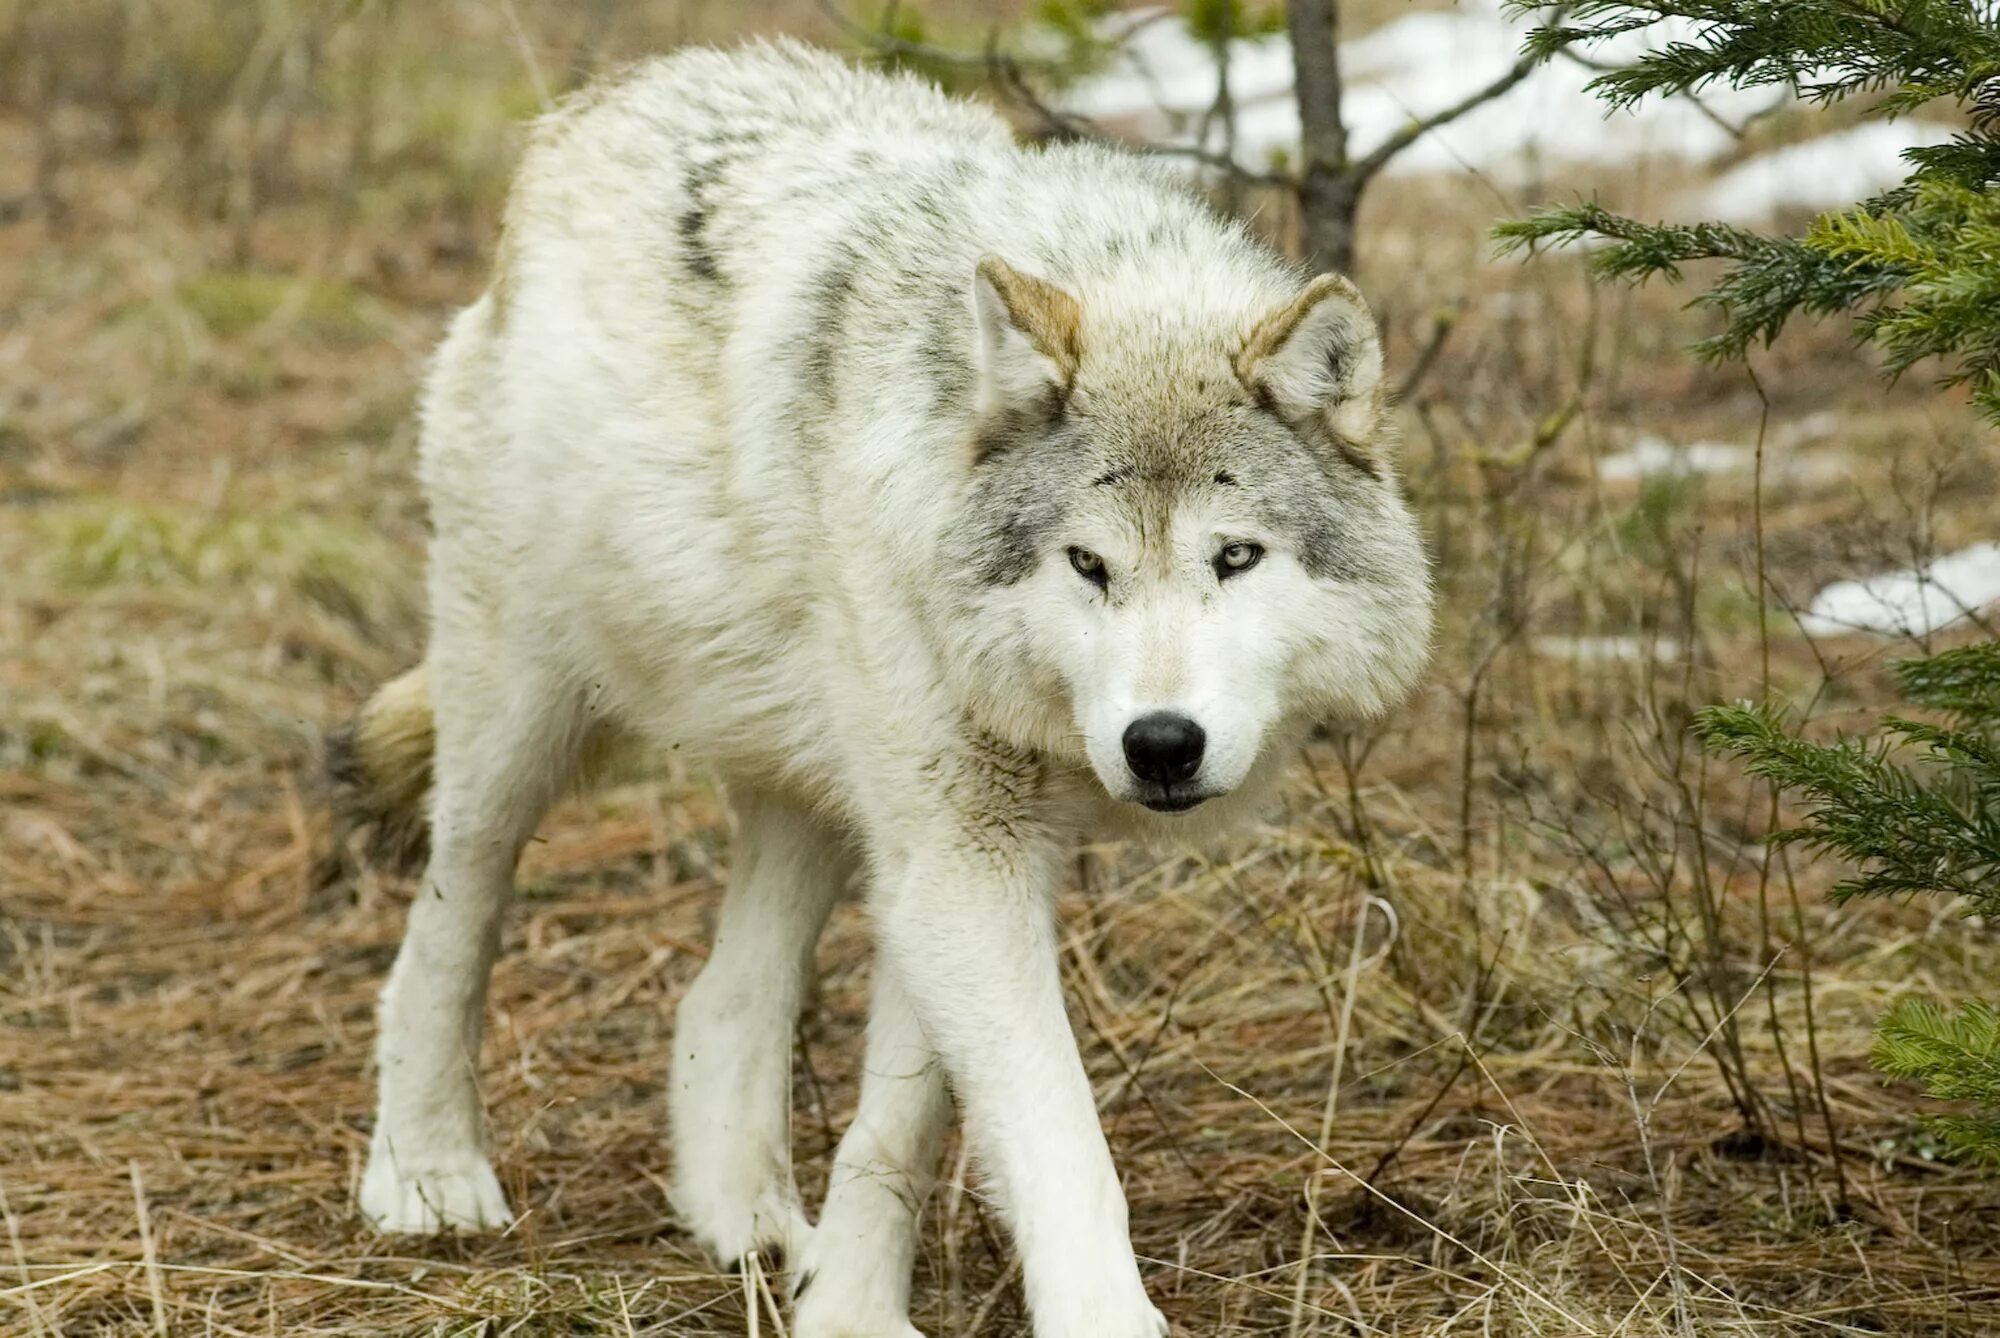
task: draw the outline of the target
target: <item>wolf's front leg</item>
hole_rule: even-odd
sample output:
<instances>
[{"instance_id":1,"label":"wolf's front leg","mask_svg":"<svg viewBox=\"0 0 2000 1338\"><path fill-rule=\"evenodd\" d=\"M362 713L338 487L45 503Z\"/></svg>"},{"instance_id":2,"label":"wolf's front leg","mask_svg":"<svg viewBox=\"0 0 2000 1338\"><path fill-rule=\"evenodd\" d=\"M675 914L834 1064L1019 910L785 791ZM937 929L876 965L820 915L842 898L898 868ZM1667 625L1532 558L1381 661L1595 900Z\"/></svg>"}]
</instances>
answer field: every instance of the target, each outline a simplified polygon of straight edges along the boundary
<instances>
[{"instance_id":1,"label":"wolf's front leg","mask_svg":"<svg viewBox=\"0 0 2000 1338\"><path fill-rule=\"evenodd\" d=\"M1063 846L1037 837L1032 813L1019 821L985 822L936 830L876 892L875 915L882 962L908 996L918 1022L943 1061L961 1103L966 1131L1015 1234L1037 1338L1159 1338L1167 1326L1144 1292L1129 1240L1125 1202L1064 1008L1051 903Z\"/></svg>"}]
</instances>

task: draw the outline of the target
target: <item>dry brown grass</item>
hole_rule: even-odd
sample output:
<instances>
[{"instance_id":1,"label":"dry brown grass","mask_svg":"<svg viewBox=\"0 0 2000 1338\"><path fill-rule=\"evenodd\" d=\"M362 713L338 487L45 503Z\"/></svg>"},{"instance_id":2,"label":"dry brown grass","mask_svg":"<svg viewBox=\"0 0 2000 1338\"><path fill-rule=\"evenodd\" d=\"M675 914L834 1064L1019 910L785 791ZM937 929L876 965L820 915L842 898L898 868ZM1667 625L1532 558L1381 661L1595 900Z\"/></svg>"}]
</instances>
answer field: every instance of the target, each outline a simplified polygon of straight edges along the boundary
<instances>
[{"instance_id":1,"label":"dry brown grass","mask_svg":"<svg viewBox=\"0 0 2000 1338\"><path fill-rule=\"evenodd\" d=\"M350 1208L370 1110L366 1055L407 888L335 850L312 777L317 745L372 686L415 658L422 511L411 484L410 387L439 325L479 284L514 116L599 57L738 27L806 28L811 5L268 7L297 20L271 48L232 6L0 6L0 1330L9 1333L745 1333L779 1330L741 1279L717 1276L677 1229L663 1194L662 1073L671 1005L696 969L729 857L724 822L697 776L634 771L546 823L495 980L484 1079L500 1172L525 1216L499 1239L384 1242ZM1826 871L1771 860L1768 795L1690 750L1682 726L1694 705L1760 692L1767 678L1834 724L1863 721L1885 698L1875 641L1806 644L1782 615L1817 579L1986 535L2000 455L1956 405L1917 383L1886 392L1838 330L1807 332L1759 358L1768 403L1762 601L1748 477L1638 487L1600 482L1591 458L1649 432L1755 440L1767 404L1742 374L1701 371L1679 355L1698 324L1671 293L1591 294L1568 259L1523 269L1483 264L1482 229L1522 199L1480 181L1388 183L1364 217L1364 279L1406 366L1440 306L1463 311L1437 369L1405 414L1411 485L1433 534L1446 599L1430 687L1406 713L1371 735L1316 742L1269 825L1210 857L1091 851L1063 910L1076 1023L1133 1199L1133 1226L1154 1292L1182 1334L1977 1334L2000 1331L2000 1186L1930 1159L1913 1092L1883 1084L1864 1060L1878 1010L1902 990L1989 990L2000 963L1991 932L1924 907L1825 907ZM918 1324L936 1335L1024 1333L1005 1236L957 1151L929 1208ZM852 1104L868 955L856 914L844 912L823 948L822 1006L801 1032L797 1152L810 1193ZM1675 649L1662 663L1590 662L1549 652L1549 635L1637 634ZM1655 175L1589 182L1640 208L1672 184Z\"/></svg>"}]
</instances>

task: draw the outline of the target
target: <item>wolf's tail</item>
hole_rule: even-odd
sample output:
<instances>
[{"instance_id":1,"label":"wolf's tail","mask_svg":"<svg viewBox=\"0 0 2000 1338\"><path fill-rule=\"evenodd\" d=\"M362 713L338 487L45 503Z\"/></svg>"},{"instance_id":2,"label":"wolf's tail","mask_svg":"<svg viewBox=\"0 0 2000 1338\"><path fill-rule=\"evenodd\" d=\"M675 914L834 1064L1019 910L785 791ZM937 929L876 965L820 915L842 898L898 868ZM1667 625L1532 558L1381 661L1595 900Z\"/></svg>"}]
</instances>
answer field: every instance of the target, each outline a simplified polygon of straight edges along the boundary
<instances>
[{"instance_id":1,"label":"wolf's tail","mask_svg":"<svg viewBox=\"0 0 2000 1338\"><path fill-rule=\"evenodd\" d=\"M427 798L431 785L435 732L428 668L420 664L380 688L365 705L355 721L328 736L325 762L337 822L346 830L364 832L370 859L403 871L414 871L426 859L428 842Z\"/></svg>"}]
</instances>

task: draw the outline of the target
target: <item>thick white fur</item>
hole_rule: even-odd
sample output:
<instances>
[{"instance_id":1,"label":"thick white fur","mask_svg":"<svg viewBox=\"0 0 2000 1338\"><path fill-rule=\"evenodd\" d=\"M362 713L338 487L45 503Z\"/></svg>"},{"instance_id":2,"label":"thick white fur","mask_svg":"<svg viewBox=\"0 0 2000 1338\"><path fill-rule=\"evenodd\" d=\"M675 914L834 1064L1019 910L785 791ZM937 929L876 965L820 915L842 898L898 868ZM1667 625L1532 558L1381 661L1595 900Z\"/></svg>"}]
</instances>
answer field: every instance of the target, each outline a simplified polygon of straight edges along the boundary
<instances>
[{"instance_id":1,"label":"thick white fur","mask_svg":"<svg viewBox=\"0 0 2000 1338\"><path fill-rule=\"evenodd\" d=\"M1304 280L1149 167L1093 149L1021 152L997 120L911 81L856 74L827 57L781 47L676 55L577 102L541 124L516 188L493 288L453 322L424 394L423 481L432 505L430 682L436 733L431 862L381 1005L379 1111L360 1207L386 1231L499 1226L509 1211L487 1161L476 1075L485 987L518 852L595 732L614 729L707 761L726 782L737 819L736 870L712 960L679 1009L671 1092L678 1209L723 1260L779 1246L807 1279L793 1329L802 1338L907 1337L910 1261L951 1093L1018 1245L1039 1338L1140 1338L1165 1332L1132 1257L1123 1198L1060 997L1051 895L1077 839L1097 832L1204 836L1253 811L1311 720L1378 714L1405 695L1426 657L1430 595L1414 529L1391 485L1355 477L1351 530L1372 554L1351 579L1309 574L1283 526L1218 487L1187 496L1156 526L1094 492L1009 581L979 584L947 570L968 522L976 432L1062 379L974 265L989 254L1073 292L1083 316L1071 416L1115 435L1220 413L1263 433L1229 364L1261 320L1296 299ZM806 1225L789 1157L789 1044L820 926L853 870L863 878L880 951L860 1111L843 1141L817 1231ZM1326 335L1380 365L1366 310L1342 296L1249 372L1282 408L1304 398L1367 446L1380 415L1375 385L1324 373ZM1200 782L1217 797L1182 818L1139 809L1118 740L1132 718L1162 708L1192 716L1210 739ZM966 193L940 220L894 192L942 163ZM1218 585L1216 545L1241 540L1268 550L1254 571ZM1069 546L1096 552L1116 575L1102 594L1071 568ZM1183 407L1196 384L1233 397L1225 409ZM939 329L964 346L929 375ZM923 306L945 274L958 306ZM1094 252L1086 242L1117 232L1135 245Z\"/></svg>"}]
</instances>

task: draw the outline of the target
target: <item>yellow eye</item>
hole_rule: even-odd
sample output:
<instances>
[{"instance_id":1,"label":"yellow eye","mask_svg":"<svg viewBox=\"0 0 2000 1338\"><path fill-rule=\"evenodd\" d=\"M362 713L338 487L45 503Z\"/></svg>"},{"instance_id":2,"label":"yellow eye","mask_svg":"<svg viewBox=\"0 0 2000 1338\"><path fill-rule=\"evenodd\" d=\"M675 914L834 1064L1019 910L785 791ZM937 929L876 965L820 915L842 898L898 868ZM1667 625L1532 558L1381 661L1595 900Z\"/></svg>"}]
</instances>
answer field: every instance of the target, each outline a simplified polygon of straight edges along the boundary
<instances>
[{"instance_id":1,"label":"yellow eye","mask_svg":"<svg viewBox=\"0 0 2000 1338\"><path fill-rule=\"evenodd\" d=\"M1215 557L1214 566L1219 579L1227 579L1256 565L1266 550L1254 543L1239 541L1225 545Z\"/></svg>"},{"instance_id":2,"label":"yellow eye","mask_svg":"<svg viewBox=\"0 0 2000 1338\"><path fill-rule=\"evenodd\" d=\"M1073 569L1087 580L1102 589L1108 585L1108 574L1104 562L1098 555L1079 547L1069 547L1068 556Z\"/></svg>"}]
</instances>

